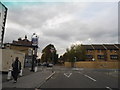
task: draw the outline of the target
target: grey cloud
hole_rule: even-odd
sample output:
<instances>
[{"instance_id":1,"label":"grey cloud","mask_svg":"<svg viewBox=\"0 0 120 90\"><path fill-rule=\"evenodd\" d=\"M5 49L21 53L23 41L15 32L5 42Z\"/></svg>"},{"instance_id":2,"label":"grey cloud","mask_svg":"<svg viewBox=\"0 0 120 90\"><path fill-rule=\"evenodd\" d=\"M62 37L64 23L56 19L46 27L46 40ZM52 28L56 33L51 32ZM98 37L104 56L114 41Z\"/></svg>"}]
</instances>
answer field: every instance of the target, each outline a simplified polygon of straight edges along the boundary
<instances>
[{"instance_id":1,"label":"grey cloud","mask_svg":"<svg viewBox=\"0 0 120 90\"><path fill-rule=\"evenodd\" d=\"M33 4L33 5L28 3L25 4L17 7L16 5L12 7L13 6L9 7L8 18L7 22L8 26L8 27L6 30L5 38L5 42L10 42L15 39L19 37L21 37L27 34L30 40L33 32L36 32L39 36L39 40L40 52L46 45L50 44L50 43L55 45L58 50L58 53L63 53L67 47L69 47L71 43L75 43L77 41L83 41L83 43L90 43L87 39L91 38L91 43L114 43L117 42L117 15L115 15L117 11L116 8L103 7L106 9L100 11L100 12L93 11L94 13L90 14L94 16L95 17L90 17L88 14L87 18L86 18L81 15L84 11L85 10L89 10L90 3L57 3ZM16 25L15 28L12 26L10 26L10 23L18 25L19 27L19 29ZM62 18L63 20L67 18L68 18L68 21L61 22ZM52 25L53 25L54 28L48 28L49 24ZM61 19L58 18L62 13L63 17L60 17ZM68 15L68 16L64 16L64 15ZM70 17L70 21L69 19L69 15ZM95 3L91 4L94 5L94 4ZM48 21L50 21L52 22L48 22Z\"/></svg>"}]
</instances>

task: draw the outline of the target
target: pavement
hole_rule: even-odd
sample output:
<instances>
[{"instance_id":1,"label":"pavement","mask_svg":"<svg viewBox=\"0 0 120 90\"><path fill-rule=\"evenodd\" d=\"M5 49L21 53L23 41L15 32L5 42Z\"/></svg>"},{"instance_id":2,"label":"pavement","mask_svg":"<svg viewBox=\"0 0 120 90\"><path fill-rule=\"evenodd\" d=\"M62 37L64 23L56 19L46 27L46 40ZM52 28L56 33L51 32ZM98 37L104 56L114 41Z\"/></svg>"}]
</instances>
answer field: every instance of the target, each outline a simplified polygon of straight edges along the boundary
<instances>
[{"instance_id":1,"label":"pavement","mask_svg":"<svg viewBox=\"0 0 120 90\"><path fill-rule=\"evenodd\" d=\"M38 72L33 72L27 73L26 71L26 75L22 76L23 77L18 78L18 82L17 83L13 83L13 80L7 81L8 82L3 82L2 85L3 90L6 90L6 88L10 88L8 89L13 88L37 88L38 87L44 82L52 76L55 72L50 71L52 70L47 70L44 68L45 69L40 68L39 67Z\"/></svg>"},{"instance_id":2,"label":"pavement","mask_svg":"<svg viewBox=\"0 0 120 90\"><path fill-rule=\"evenodd\" d=\"M29 71L32 69L29 67L25 67L27 68L24 68L22 73L24 74L22 76L30 75L31 74L36 73L34 72ZM2 73L2 83L7 82L8 82L7 77L8 74L6 73ZM38 67L38 72L42 70L42 67ZM19 76L19 78L20 78L20 77ZM11 79L12 79L12 78L11 77Z\"/></svg>"}]
</instances>

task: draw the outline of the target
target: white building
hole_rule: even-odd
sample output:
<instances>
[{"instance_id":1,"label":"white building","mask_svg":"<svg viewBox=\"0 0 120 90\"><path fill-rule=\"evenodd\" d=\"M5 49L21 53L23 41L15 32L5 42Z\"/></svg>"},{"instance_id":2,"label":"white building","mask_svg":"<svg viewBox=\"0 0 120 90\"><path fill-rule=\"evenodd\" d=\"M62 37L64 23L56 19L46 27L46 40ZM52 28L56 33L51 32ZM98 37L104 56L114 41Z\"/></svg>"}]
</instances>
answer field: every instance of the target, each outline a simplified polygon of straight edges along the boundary
<instances>
[{"instance_id":1,"label":"white building","mask_svg":"<svg viewBox=\"0 0 120 90\"><path fill-rule=\"evenodd\" d=\"M15 50L5 49L0 49L0 71L8 72L9 69L12 69L12 66L11 66L16 57L19 57L20 63L21 61L22 69L24 66L25 53L20 52Z\"/></svg>"}]
</instances>

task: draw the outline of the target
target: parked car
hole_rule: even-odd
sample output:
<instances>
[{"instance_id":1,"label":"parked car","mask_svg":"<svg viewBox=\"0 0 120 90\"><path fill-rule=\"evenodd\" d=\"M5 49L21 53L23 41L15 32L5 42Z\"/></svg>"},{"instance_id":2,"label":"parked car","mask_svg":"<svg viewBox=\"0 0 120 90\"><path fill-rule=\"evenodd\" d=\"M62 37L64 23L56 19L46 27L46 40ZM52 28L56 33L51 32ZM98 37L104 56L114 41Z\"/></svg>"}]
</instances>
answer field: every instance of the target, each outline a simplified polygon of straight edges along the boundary
<instances>
[{"instance_id":1,"label":"parked car","mask_svg":"<svg viewBox=\"0 0 120 90\"><path fill-rule=\"evenodd\" d=\"M47 63L45 62L44 61L43 66L47 66Z\"/></svg>"},{"instance_id":2,"label":"parked car","mask_svg":"<svg viewBox=\"0 0 120 90\"><path fill-rule=\"evenodd\" d=\"M46 67L53 67L53 64L51 63L46 65L48 66Z\"/></svg>"},{"instance_id":3,"label":"parked car","mask_svg":"<svg viewBox=\"0 0 120 90\"><path fill-rule=\"evenodd\" d=\"M42 63L38 63L38 66L42 66L43 64Z\"/></svg>"}]
</instances>

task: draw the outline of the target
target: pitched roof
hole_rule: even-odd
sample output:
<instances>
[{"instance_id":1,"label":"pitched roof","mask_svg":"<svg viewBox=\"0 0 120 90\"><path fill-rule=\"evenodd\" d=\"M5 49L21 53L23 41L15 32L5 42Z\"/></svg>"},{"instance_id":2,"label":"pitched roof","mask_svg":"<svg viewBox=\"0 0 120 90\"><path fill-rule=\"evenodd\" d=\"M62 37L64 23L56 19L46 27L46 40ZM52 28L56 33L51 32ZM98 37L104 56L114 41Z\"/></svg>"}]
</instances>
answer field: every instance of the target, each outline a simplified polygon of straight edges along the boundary
<instances>
[{"instance_id":1,"label":"pitched roof","mask_svg":"<svg viewBox=\"0 0 120 90\"><path fill-rule=\"evenodd\" d=\"M115 46L117 46L120 50L120 44L115 44Z\"/></svg>"},{"instance_id":2,"label":"pitched roof","mask_svg":"<svg viewBox=\"0 0 120 90\"><path fill-rule=\"evenodd\" d=\"M118 48L113 45L115 44L102 44L109 50L113 50L111 49L118 50Z\"/></svg>"},{"instance_id":3,"label":"pitched roof","mask_svg":"<svg viewBox=\"0 0 120 90\"><path fill-rule=\"evenodd\" d=\"M104 46L101 44L93 44L91 45L95 48L93 49L100 50L98 49L102 50L105 50Z\"/></svg>"},{"instance_id":4,"label":"pitched roof","mask_svg":"<svg viewBox=\"0 0 120 90\"><path fill-rule=\"evenodd\" d=\"M89 50L93 50L94 48L90 45L80 45L82 46L86 49Z\"/></svg>"}]
</instances>

